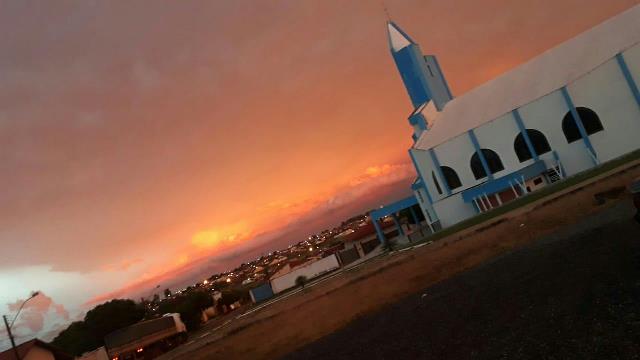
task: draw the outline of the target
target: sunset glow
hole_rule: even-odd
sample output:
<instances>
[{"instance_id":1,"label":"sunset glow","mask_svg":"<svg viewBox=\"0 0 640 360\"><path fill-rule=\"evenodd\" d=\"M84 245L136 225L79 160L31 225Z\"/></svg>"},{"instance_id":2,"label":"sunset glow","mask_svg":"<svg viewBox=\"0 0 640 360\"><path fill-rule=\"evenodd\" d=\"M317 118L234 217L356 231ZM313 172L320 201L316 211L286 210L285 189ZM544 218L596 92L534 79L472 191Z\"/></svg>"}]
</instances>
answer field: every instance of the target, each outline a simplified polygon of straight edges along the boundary
<instances>
[{"instance_id":1,"label":"sunset glow","mask_svg":"<svg viewBox=\"0 0 640 360\"><path fill-rule=\"evenodd\" d=\"M26 338L32 334L51 335L57 328L84 315L92 306L117 297L139 298L190 285L246 261L304 239L347 218L409 195L415 173L406 152L412 142L407 110L410 104L387 47L384 10L378 1L233 1L123 2L95 1L36 3L9 0L0 5L0 116L0 175L5 191L0 193L0 239L3 249L0 264L0 301L11 308L32 291L41 290L44 296L30 307L33 314L17 323L16 333ZM437 53L455 95L463 93L546 49L635 4L636 0L488 1L480 8L475 1L431 2L385 0L392 16L420 40L424 53Z\"/></svg>"}]
</instances>

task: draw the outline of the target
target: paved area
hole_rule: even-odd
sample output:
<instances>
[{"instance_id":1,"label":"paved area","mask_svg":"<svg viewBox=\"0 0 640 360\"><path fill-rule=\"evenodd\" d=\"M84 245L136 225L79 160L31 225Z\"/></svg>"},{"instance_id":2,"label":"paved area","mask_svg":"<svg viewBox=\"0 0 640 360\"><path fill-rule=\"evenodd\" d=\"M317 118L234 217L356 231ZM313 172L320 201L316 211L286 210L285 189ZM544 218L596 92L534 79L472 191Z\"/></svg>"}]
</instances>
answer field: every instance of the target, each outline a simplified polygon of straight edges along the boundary
<instances>
[{"instance_id":1,"label":"paved area","mask_svg":"<svg viewBox=\"0 0 640 360\"><path fill-rule=\"evenodd\" d=\"M632 220L633 210L628 200L618 205L589 217L525 248L498 258L488 263L406 297L372 314L363 316L347 326L288 355L284 359L636 359L640 358L640 226Z\"/></svg>"}]
</instances>

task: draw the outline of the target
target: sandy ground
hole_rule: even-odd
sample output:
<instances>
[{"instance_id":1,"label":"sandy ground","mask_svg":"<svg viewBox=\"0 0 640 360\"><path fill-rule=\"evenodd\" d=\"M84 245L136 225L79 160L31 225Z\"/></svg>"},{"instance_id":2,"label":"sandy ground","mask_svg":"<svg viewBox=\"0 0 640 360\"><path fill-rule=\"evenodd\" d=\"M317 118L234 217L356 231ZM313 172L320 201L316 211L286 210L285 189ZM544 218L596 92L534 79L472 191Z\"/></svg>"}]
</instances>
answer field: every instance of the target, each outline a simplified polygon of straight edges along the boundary
<instances>
[{"instance_id":1,"label":"sandy ground","mask_svg":"<svg viewBox=\"0 0 640 360\"><path fill-rule=\"evenodd\" d=\"M572 234L555 234L418 292L354 321L347 326L287 356L286 360L301 359L581 359L632 359L640 357L640 226L632 220L633 207L629 201L586 218L571 228Z\"/></svg>"},{"instance_id":2,"label":"sandy ground","mask_svg":"<svg viewBox=\"0 0 640 360\"><path fill-rule=\"evenodd\" d=\"M604 204L598 204L594 199L594 195L627 185L636 177L640 176L640 167L637 162L625 166L581 185L547 197L505 215L442 239L435 243L412 250L377 258L359 267L342 273L326 281L242 318L234 320L225 327L200 335L188 346L182 346L162 358L191 359L226 358L231 359L270 359L284 356L342 328L356 319L362 318L428 287L497 257L513 251L542 238L572 230L572 225L591 214L602 212L622 201L629 201L625 192L621 198L608 199Z\"/></svg>"}]
</instances>

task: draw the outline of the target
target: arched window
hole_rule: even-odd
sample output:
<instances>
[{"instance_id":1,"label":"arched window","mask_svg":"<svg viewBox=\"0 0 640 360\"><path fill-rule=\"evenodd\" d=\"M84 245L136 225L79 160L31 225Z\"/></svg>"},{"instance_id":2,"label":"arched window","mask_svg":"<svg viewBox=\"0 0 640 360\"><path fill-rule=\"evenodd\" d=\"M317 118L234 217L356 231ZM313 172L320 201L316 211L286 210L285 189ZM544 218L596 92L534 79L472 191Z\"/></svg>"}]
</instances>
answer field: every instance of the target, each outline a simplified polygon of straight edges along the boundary
<instances>
[{"instance_id":1,"label":"arched window","mask_svg":"<svg viewBox=\"0 0 640 360\"><path fill-rule=\"evenodd\" d=\"M455 170L447 166L441 166L441 170L442 172L446 182L450 190L452 190L462 186L461 182Z\"/></svg>"},{"instance_id":2,"label":"arched window","mask_svg":"<svg viewBox=\"0 0 640 360\"><path fill-rule=\"evenodd\" d=\"M543 133L537 130L533 129L526 129L527 133L530 140L537 155L540 155L551 151L550 146L546 138ZM518 158L521 163L532 158L533 156L530 152L522 133L521 133L515 138L514 145L514 149Z\"/></svg>"},{"instance_id":3,"label":"arched window","mask_svg":"<svg viewBox=\"0 0 640 360\"><path fill-rule=\"evenodd\" d=\"M442 190L438 181L433 171L432 172L432 178L437 190L437 191L440 195L442 194Z\"/></svg>"},{"instance_id":4,"label":"arched window","mask_svg":"<svg viewBox=\"0 0 640 360\"><path fill-rule=\"evenodd\" d=\"M591 109L584 107L577 107L576 109L587 135L591 135L604 130L602 123L596 113ZM562 129L568 143L571 143L580 139L581 137L578 127L571 111L570 111L565 114L562 123Z\"/></svg>"},{"instance_id":5,"label":"arched window","mask_svg":"<svg viewBox=\"0 0 640 360\"><path fill-rule=\"evenodd\" d=\"M498 154L491 150L487 149L481 149L483 155L487 163L489 170L492 174L500 171L505 169L503 165ZM473 155L470 161L470 166L475 179L479 179L483 178L487 176L479 156L478 152L473 154Z\"/></svg>"}]
</instances>

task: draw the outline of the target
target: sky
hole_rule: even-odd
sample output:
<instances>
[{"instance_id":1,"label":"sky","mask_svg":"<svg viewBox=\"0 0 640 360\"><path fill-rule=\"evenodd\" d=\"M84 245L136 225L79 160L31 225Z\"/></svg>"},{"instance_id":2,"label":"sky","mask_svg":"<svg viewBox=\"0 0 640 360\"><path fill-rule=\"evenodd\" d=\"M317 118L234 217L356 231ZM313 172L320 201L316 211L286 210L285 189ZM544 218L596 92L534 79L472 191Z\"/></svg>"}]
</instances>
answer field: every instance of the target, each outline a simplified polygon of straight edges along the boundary
<instances>
[{"instance_id":1,"label":"sky","mask_svg":"<svg viewBox=\"0 0 640 360\"><path fill-rule=\"evenodd\" d=\"M35 290L42 293L30 301L17 322L15 331L22 342L33 336L48 337L93 306L110 298L148 296L155 287L180 287L299 240L352 215L409 195L408 186L415 176L407 155L412 133L406 119L412 108L387 47L384 6L377 0L330 0L138 1L134 2L5 0L0 2L0 241L0 313L15 314L17 304ZM457 0L453 1L385 0L391 18L421 45L424 54L436 54L455 97L639 2L635 0Z\"/></svg>"}]
</instances>

